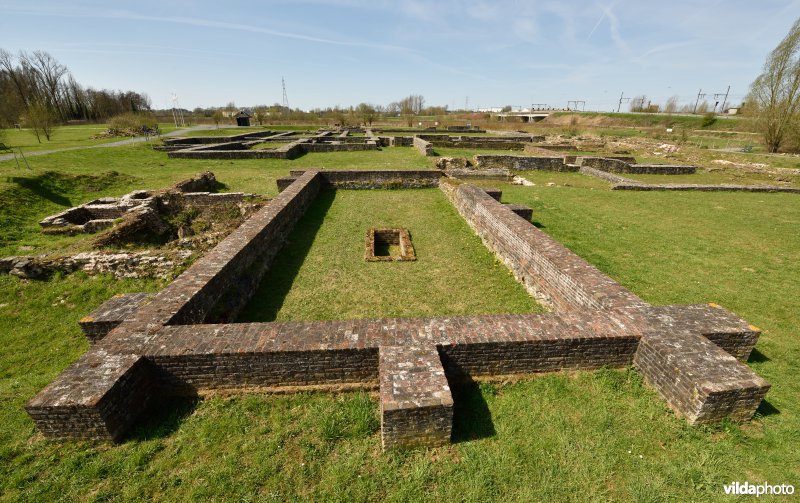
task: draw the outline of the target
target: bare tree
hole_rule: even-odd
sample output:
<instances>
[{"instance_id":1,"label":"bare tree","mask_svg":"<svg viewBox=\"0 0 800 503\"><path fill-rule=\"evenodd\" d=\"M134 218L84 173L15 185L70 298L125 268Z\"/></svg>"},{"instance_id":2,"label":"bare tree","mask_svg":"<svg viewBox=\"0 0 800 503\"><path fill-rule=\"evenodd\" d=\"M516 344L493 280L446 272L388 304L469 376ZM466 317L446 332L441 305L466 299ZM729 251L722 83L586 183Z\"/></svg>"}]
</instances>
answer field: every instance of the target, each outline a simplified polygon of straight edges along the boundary
<instances>
[{"instance_id":1,"label":"bare tree","mask_svg":"<svg viewBox=\"0 0 800 503\"><path fill-rule=\"evenodd\" d=\"M769 152L777 152L788 133L798 127L797 123L800 118L800 18L794 24L787 35L769 55L764 65L762 74L758 76L751 85L747 101L749 110L755 118L756 126L763 134L765 143Z\"/></svg>"},{"instance_id":2,"label":"bare tree","mask_svg":"<svg viewBox=\"0 0 800 503\"><path fill-rule=\"evenodd\" d=\"M223 119L223 115L222 110L218 109L216 109L212 115L212 119L215 123L216 129L219 129L219 125L222 121Z\"/></svg>"},{"instance_id":3,"label":"bare tree","mask_svg":"<svg viewBox=\"0 0 800 503\"><path fill-rule=\"evenodd\" d=\"M629 110L632 112L641 112L645 111L646 105L645 106L646 99L646 95L640 95L631 99L630 104Z\"/></svg>"},{"instance_id":4,"label":"bare tree","mask_svg":"<svg viewBox=\"0 0 800 503\"><path fill-rule=\"evenodd\" d=\"M679 97L676 95L672 95L674 96L669 97L664 106L664 112L668 114L672 114L678 111L678 101Z\"/></svg>"},{"instance_id":5,"label":"bare tree","mask_svg":"<svg viewBox=\"0 0 800 503\"><path fill-rule=\"evenodd\" d=\"M56 111L59 117L64 117L61 107L61 102L62 78L68 74L68 69L52 57L49 53L42 51L34 51L32 54L20 53L20 59L23 65L31 69L31 73L37 81L37 86L43 95L39 98L44 100L51 109Z\"/></svg>"},{"instance_id":6,"label":"bare tree","mask_svg":"<svg viewBox=\"0 0 800 503\"><path fill-rule=\"evenodd\" d=\"M27 109L24 122L25 126L31 129L32 133L36 136L38 142L41 143L41 136L44 136L49 142L56 126L56 117L54 112L45 102L37 101L30 104Z\"/></svg>"}]
</instances>

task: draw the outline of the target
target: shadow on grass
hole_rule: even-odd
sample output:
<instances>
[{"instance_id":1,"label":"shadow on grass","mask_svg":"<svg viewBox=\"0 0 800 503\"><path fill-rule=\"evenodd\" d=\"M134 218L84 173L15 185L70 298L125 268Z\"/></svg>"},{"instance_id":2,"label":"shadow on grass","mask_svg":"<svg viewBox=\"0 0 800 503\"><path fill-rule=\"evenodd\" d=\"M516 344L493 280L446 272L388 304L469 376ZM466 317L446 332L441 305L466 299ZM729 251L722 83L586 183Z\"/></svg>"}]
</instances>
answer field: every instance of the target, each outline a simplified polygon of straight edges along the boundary
<instances>
[{"instance_id":1,"label":"shadow on grass","mask_svg":"<svg viewBox=\"0 0 800 503\"><path fill-rule=\"evenodd\" d=\"M771 361L771 359L758 350L754 348L751 352L749 357L747 361L749 363L760 363L767 362Z\"/></svg>"},{"instance_id":2,"label":"shadow on grass","mask_svg":"<svg viewBox=\"0 0 800 503\"><path fill-rule=\"evenodd\" d=\"M481 391L481 386L475 382L451 383L451 390L454 402L454 411L452 435L452 442L456 443L497 436L494 427L488 405Z\"/></svg>"},{"instance_id":3,"label":"shadow on grass","mask_svg":"<svg viewBox=\"0 0 800 503\"><path fill-rule=\"evenodd\" d=\"M533 225L537 228L539 229L543 229L547 227L542 223L538 221L534 220L532 220L531 223Z\"/></svg>"},{"instance_id":4,"label":"shadow on grass","mask_svg":"<svg viewBox=\"0 0 800 503\"><path fill-rule=\"evenodd\" d=\"M126 441L142 441L165 438L176 432L183 423L192 413L196 408L200 400L196 397L161 397L149 406L145 420L138 423L124 439Z\"/></svg>"},{"instance_id":5,"label":"shadow on grass","mask_svg":"<svg viewBox=\"0 0 800 503\"><path fill-rule=\"evenodd\" d=\"M295 278L306 258L317 233L322 225L326 214L335 199L335 190L323 190L312 203L306 212L289 235L287 244L281 249L250 300L236 320L236 322L263 322L274 321L288 293L291 289Z\"/></svg>"},{"instance_id":6,"label":"shadow on grass","mask_svg":"<svg viewBox=\"0 0 800 503\"><path fill-rule=\"evenodd\" d=\"M70 199L53 191L49 185L51 185L50 181L45 177L38 176L34 177L14 177L10 178L10 182L15 183L21 187L29 190L37 196L62 206L72 206Z\"/></svg>"},{"instance_id":7,"label":"shadow on grass","mask_svg":"<svg viewBox=\"0 0 800 503\"><path fill-rule=\"evenodd\" d=\"M775 407L769 402L765 398L760 404L755 413L755 417L764 417L781 414L780 410Z\"/></svg>"}]
</instances>

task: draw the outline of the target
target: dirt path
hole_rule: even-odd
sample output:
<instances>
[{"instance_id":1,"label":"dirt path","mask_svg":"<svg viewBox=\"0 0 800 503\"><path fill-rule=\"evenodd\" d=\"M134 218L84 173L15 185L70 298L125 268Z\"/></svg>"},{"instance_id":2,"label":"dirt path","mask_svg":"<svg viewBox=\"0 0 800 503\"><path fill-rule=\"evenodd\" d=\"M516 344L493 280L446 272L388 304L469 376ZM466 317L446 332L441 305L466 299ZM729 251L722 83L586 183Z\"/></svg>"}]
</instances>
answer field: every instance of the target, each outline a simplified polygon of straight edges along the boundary
<instances>
[{"instance_id":1,"label":"dirt path","mask_svg":"<svg viewBox=\"0 0 800 503\"><path fill-rule=\"evenodd\" d=\"M144 137L135 137L113 142L94 145L80 146L29 152L23 152L24 156L28 157L44 155L61 152L85 149L115 147L129 145L149 141ZM161 135L161 137L167 137L178 136L186 132L201 130L213 129L214 125L199 125L185 128L184 128ZM14 159L14 154L0 155L0 161L10 160Z\"/></svg>"}]
</instances>

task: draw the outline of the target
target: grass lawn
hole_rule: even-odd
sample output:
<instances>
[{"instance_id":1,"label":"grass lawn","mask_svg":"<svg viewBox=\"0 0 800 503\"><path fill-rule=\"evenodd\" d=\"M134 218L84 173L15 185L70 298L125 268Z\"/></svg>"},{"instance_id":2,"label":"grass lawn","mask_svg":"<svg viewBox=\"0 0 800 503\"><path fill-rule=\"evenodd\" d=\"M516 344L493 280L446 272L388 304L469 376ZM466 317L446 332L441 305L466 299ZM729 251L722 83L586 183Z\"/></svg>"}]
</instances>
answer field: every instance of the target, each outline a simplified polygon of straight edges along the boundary
<instances>
[{"instance_id":1,"label":"grass lawn","mask_svg":"<svg viewBox=\"0 0 800 503\"><path fill-rule=\"evenodd\" d=\"M453 445L429 450L381 452L377 400L369 393L256 395L166 403L121 444L44 441L25 412L22 405L89 348L76 321L115 293L157 290L162 283L72 275L34 282L0 275L0 501L210 500L433 501L727 501L721 485L737 481L800 484L800 382L799 295L800 197L793 194L610 192L607 183L580 174L523 172L536 186L524 187L492 181L486 184L503 189L503 201L528 204L542 229L650 302L658 304L715 301L765 330L749 365L774 385L754 421L744 425L695 428L678 419L633 371L557 373L515 382L457 387ZM211 161L175 160L141 146L50 154L32 160L33 173L0 161L0 253L6 256L34 237L37 220L55 210L103 195L119 195L133 188L161 187L204 170L213 170L228 189L275 194L274 179L300 167L427 167L431 161L409 147L370 152L310 154L293 161L271 160ZM295 235L290 245L302 253L306 239L307 262L285 253L280 256L306 299L286 296L284 302L258 311L286 318L329 318L338 298L324 285L312 292L302 284L316 276L346 286L347 278L335 278L338 268L357 274L358 282L374 278L359 261L367 226L379 219L409 227L418 254L429 255L432 250L487 263L494 286L508 280L462 225L435 190L385 192L391 203L376 204L378 192L341 192L326 204L323 198L306 218L326 221L343 236L329 236L324 225L312 236ZM435 296L475 299L475 294L441 291L444 282L461 291L468 283L462 267L443 260L437 276L429 276ZM478 300L488 308L524 309L516 284ZM393 298L365 299L347 289L338 294L352 300L337 305L355 316L366 315L366 301L393 307ZM90 181L43 174L49 169L73 175L97 175L114 170L121 175ZM353 250L323 251L353 239ZM374 264L381 276L388 268L410 264ZM420 211L428 207L440 212L430 217ZM328 265L313 262L328 253ZM447 243L437 243L434 233L446 237ZM412 299L421 311L428 302ZM41 235L33 244L48 247ZM417 286L427 277L411 277ZM392 212L393 204L408 213Z\"/></svg>"},{"instance_id":2,"label":"grass lawn","mask_svg":"<svg viewBox=\"0 0 800 503\"><path fill-rule=\"evenodd\" d=\"M439 189L385 191L324 191L316 200L288 239L289 245L280 253L239 321L306 320L531 312L541 310L514 279L509 270L487 250ZM411 262L367 262L364 258L365 237L369 227L403 227L409 230L418 260Z\"/></svg>"},{"instance_id":3,"label":"grass lawn","mask_svg":"<svg viewBox=\"0 0 800 503\"><path fill-rule=\"evenodd\" d=\"M669 183L696 184L728 184L751 185L786 185L798 186L800 182L800 175L782 175L778 176L765 173L748 173L737 170L729 170L712 171L698 170L696 174L674 175L642 174L620 174L624 177L648 183L660 184Z\"/></svg>"},{"instance_id":4,"label":"grass lawn","mask_svg":"<svg viewBox=\"0 0 800 503\"><path fill-rule=\"evenodd\" d=\"M517 155L521 156L526 155L536 155L526 153L522 150L494 149L461 148L441 147L434 147L434 153L439 156L446 157L464 157L471 161L475 155ZM555 157L560 153L554 153Z\"/></svg>"},{"instance_id":5,"label":"grass lawn","mask_svg":"<svg viewBox=\"0 0 800 503\"><path fill-rule=\"evenodd\" d=\"M116 137L97 139L91 139L90 137L101 133L107 129L107 124L91 124L89 125L64 126L56 127L50 141L41 136L41 143L37 141L35 135L28 129L15 129L11 128L3 130L5 136L3 141L8 147L19 148L25 153L39 151L67 148L89 146L115 142L127 139L127 137ZM161 123L159 127L162 134L175 130L174 125Z\"/></svg>"},{"instance_id":6,"label":"grass lawn","mask_svg":"<svg viewBox=\"0 0 800 503\"><path fill-rule=\"evenodd\" d=\"M154 151L144 144L107 149L94 149L88 152L79 150L29 158L31 170L18 168L13 160L0 162L0 239L0 256L34 254L60 251L88 238L84 235L68 237L42 236L38 222L43 218L67 208L104 196L118 196L139 188L158 189L208 170L214 172L218 180L225 185L224 191L244 191L272 196L277 193L276 179L287 175L294 169L431 169L431 161L412 148L396 147L373 151L353 152L310 153L293 160L275 159L229 160L203 160L169 159L165 153ZM70 174L66 176L52 174L53 171Z\"/></svg>"}]
</instances>

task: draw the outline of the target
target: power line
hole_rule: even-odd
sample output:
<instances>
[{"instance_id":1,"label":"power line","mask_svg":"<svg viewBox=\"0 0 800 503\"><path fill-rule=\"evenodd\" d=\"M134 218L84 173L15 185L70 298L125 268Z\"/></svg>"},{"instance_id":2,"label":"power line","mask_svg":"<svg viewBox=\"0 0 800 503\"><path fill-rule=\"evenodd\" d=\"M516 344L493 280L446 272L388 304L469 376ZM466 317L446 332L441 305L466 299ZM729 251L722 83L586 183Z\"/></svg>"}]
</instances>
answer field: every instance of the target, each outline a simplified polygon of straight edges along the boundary
<instances>
[{"instance_id":1,"label":"power line","mask_svg":"<svg viewBox=\"0 0 800 503\"><path fill-rule=\"evenodd\" d=\"M702 89L700 89L698 93L695 105L692 113L695 114L699 103L699 100L702 96L703 98L707 95L704 93L702 93Z\"/></svg>"},{"instance_id":2,"label":"power line","mask_svg":"<svg viewBox=\"0 0 800 503\"><path fill-rule=\"evenodd\" d=\"M585 111L585 100L568 100L567 103L567 109L571 109L569 105L574 104L574 110L578 111L580 106L582 111Z\"/></svg>"},{"instance_id":3,"label":"power line","mask_svg":"<svg viewBox=\"0 0 800 503\"><path fill-rule=\"evenodd\" d=\"M624 90L621 94L619 99L617 113L619 113L621 108L621 103L622 105L623 101L630 101L631 98L629 97L624 97Z\"/></svg>"},{"instance_id":4,"label":"power line","mask_svg":"<svg viewBox=\"0 0 800 503\"><path fill-rule=\"evenodd\" d=\"M288 114L289 110L289 106L287 93L284 79L282 76L282 100L283 112L284 114Z\"/></svg>"},{"instance_id":5,"label":"power line","mask_svg":"<svg viewBox=\"0 0 800 503\"><path fill-rule=\"evenodd\" d=\"M724 96L725 97L722 102L721 112L723 107L724 108L725 103L730 90L730 86L729 85L725 93L715 93L714 96L715 102L714 111L716 111L716 108L719 103L720 102L716 101L720 96Z\"/></svg>"}]
</instances>

